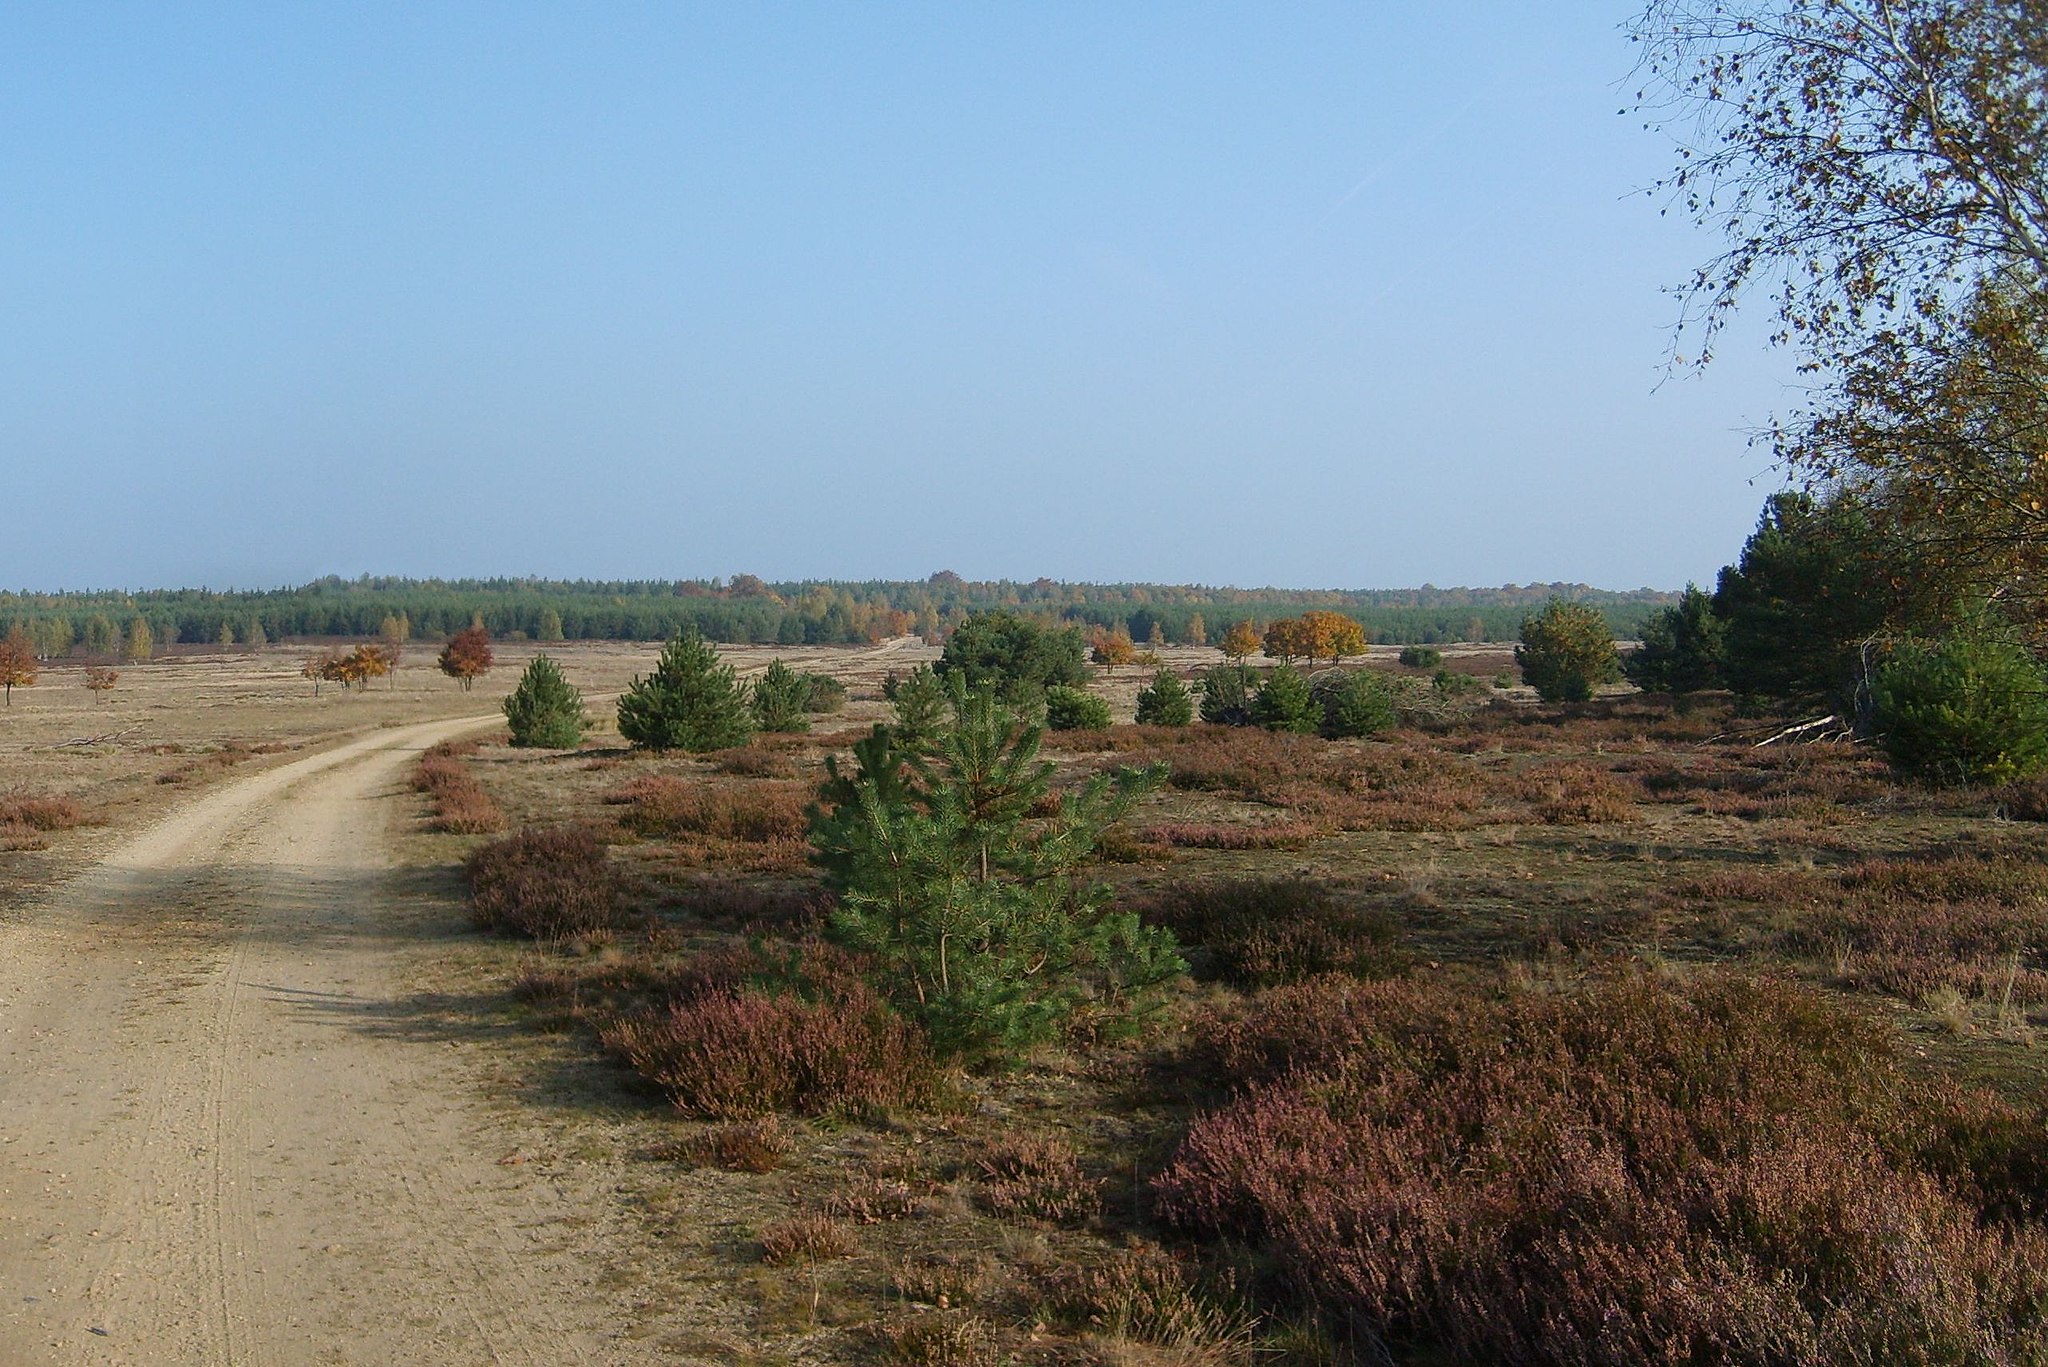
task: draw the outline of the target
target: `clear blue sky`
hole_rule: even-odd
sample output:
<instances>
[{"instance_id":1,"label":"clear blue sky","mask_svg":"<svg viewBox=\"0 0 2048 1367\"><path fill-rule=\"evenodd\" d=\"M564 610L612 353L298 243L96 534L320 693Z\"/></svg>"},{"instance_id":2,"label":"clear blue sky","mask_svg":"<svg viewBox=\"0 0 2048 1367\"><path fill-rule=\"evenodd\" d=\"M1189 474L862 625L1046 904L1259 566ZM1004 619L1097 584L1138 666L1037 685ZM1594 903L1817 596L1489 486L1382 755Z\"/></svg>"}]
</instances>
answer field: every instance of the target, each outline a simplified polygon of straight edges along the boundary
<instances>
[{"instance_id":1,"label":"clear blue sky","mask_svg":"<svg viewBox=\"0 0 2048 1367\"><path fill-rule=\"evenodd\" d=\"M0 8L0 575L6 586L276 585L326 574L846 577L999 576L1348 587L1548 580L1675 587L1732 559L1774 480L1743 434L1789 400L1790 365L1739 328L1707 376L1661 384L1674 304L1663 292L1717 244L1632 194L1669 163L1669 144L1627 116L1627 4L1428 4L106 4L25 0Z\"/></svg>"}]
</instances>

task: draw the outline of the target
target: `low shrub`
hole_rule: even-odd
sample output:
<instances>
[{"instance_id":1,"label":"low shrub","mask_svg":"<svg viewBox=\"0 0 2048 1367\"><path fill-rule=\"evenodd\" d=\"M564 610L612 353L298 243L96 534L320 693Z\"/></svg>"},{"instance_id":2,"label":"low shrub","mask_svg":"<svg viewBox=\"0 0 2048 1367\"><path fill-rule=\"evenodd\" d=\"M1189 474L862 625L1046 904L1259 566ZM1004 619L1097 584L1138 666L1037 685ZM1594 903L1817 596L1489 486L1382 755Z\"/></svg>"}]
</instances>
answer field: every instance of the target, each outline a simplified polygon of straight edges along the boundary
<instances>
[{"instance_id":1,"label":"low shrub","mask_svg":"<svg viewBox=\"0 0 2048 1367\"><path fill-rule=\"evenodd\" d=\"M657 1011L621 1017L601 1031L606 1046L667 1092L680 1111L707 1119L741 1119L777 1112L817 1115L855 1113L901 1105L922 1105L932 1097L937 1074L924 1040L912 1025L883 1006L864 985L849 980L813 1000L785 991L716 989Z\"/></svg>"},{"instance_id":2,"label":"low shrub","mask_svg":"<svg viewBox=\"0 0 2048 1367\"><path fill-rule=\"evenodd\" d=\"M1106 701L1082 689L1063 686L1053 686L1045 690L1046 726L1053 731L1087 730L1091 731L1106 730L1111 724L1111 714Z\"/></svg>"},{"instance_id":3,"label":"low shrub","mask_svg":"<svg viewBox=\"0 0 2048 1367\"><path fill-rule=\"evenodd\" d=\"M676 913L717 929L754 932L768 931L801 932L820 926L837 901L830 892L817 882L770 883L757 879L739 879L716 873L685 880L671 886L668 904Z\"/></svg>"},{"instance_id":4,"label":"low shrub","mask_svg":"<svg viewBox=\"0 0 2048 1367\"><path fill-rule=\"evenodd\" d=\"M816 714L831 714L842 710L847 700L848 692L845 684L835 677L818 673L805 673L803 677L806 687L806 711Z\"/></svg>"},{"instance_id":5,"label":"low shrub","mask_svg":"<svg viewBox=\"0 0 2048 1367\"><path fill-rule=\"evenodd\" d=\"M793 1150L794 1140L787 1126L777 1116L762 1117L718 1124L684 1144L684 1152L694 1162L736 1172L763 1173L774 1171Z\"/></svg>"},{"instance_id":6,"label":"low shrub","mask_svg":"<svg viewBox=\"0 0 2048 1367\"><path fill-rule=\"evenodd\" d=\"M919 1217L927 1213L928 1203L926 1192L917 1185L900 1178L871 1174L860 1178L826 1198L823 1209L828 1216L857 1225L866 1225L896 1222Z\"/></svg>"},{"instance_id":7,"label":"low shrub","mask_svg":"<svg viewBox=\"0 0 2048 1367\"><path fill-rule=\"evenodd\" d=\"M850 1229L828 1216L815 1214L794 1217L769 1225L760 1232L763 1260L772 1265L822 1262L850 1256L858 1248L858 1241Z\"/></svg>"},{"instance_id":8,"label":"low shrub","mask_svg":"<svg viewBox=\"0 0 2048 1367\"><path fill-rule=\"evenodd\" d=\"M1184 946L1198 946L1201 952L1188 956L1197 974L1246 987L1268 986L1334 972L1381 976L1400 971L1406 959L1396 947L1397 924L1387 912L1347 904L1326 884L1299 877L1177 884L1155 891L1137 905L1144 920L1167 927Z\"/></svg>"},{"instance_id":9,"label":"low shrub","mask_svg":"<svg viewBox=\"0 0 2048 1367\"><path fill-rule=\"evenodd\" d=\"M44 797L18 793L0 797L0 828L9 826L46 833L70 830L86 822L85 810L71 797Z\"/></svg>"},{"instance_id":10,"label":"low shrub","mask_svg":"<svg viewBox=\"0 0 2048 1367\"><path fill-rule=\"evenodd\" d=\"M1221 1295L1204 1293L1181 1261L1155 1244L1140 1241L1092 1265L1068 1265L1055 1270L1047 1284L1047 1306L1055 1319L1116 1341L1130 1341L1181 1350L1180 1362L1230 1362L1251 1359L1257 1340L1257 1318L1227 1286Z\"/></svg>"},{"instance_id":11,"label":"low shrub","mask_svg":"<svg viewBox=\"0 0 2048 1367\"><path fill-rule=\"evenodd\" d=\"M619 824L645 837L671 837L687 833L751 843L800 840L807 830L805 811L814 791L803 783L766 781L737 785L719 785L690 781L673 775L650 775L639 778L609 796L606 801L631 807Z\"/></svg>"},{"instance_id":12,"label":"low shrub","mask_svg":"<svg viewBox=\"0 0 2048 1367\"><path fill-rule=\"evenodd\" d=\"M412 787L432 798L434 811L428 822L429 829L451 834L489 834L504 830L507 820L499 807L461 761L456 750L446 744L430 748L416 766Z\"/></svg>"},{"instance_id":13,"label":"low shrub","mask_svg":"<svg viewBox=\"0 0 2048 1367\"><path fill-rule=\"evenodd\" d=\"M1789 987L1704 975L1681 984L1604 977L1575 992L1481 994L1461 985L1314 983L1270 992L1212 1039L1237 1098L1198 1121L1157 1185L1161 1213L1186 1232L1250 1244L1278 1267L1297 1296L1376 1339L1456 1360L1599 1365L1654 1361L1811 1363L2041 1361L2048 1345L2039 1306L2048 1294L2048 1245L2037 1228L1996 1218L1996 1195L1955 1185L1910 1142L1939 1129L1900 1113L1930 1107L1892 1059L1889 1033ZM2007 1180L1994 1157L1987 1186Z\"/></svg>"},{"instance_id":14,"label":"low shrub","mask_svg":"<svg viewBox=\"0 0 2048 1367\"><path fill-rule=\"evenodd\" d=\"M977 1203L997 1218L1069 1224L1087 1220L1100 1210L1100 1183L1087 1178L1071 1145L1052 1135L1004 1138L987 1146L977 1159Z\"/></svg>"},{"instance_id":15,"label":"low shrub","mask_svg":"<svg viewBox=\"0 0 2048 1367\"><path fill-rule=\"evenodd\" d=\"M1182 822L1161 823L1145 827L1136 833L1135 839L1139 845L1226 850L1297 849L1326 832L1312 823L1295 820L1280 820L1255 823Z\"/></svg>"},{"instance_id":16,"label":"low shrub","mask_svg":"<svg viewBox=\"0 0 2048 1367\"><path fill-rule=\"evenodd\" d=\"M1264 671L1250 704L1250 718L1252 723L1267 730L1303 734L1315 734L1322 725L1322 710L1312 695L1308 680L1291 666L1283 665Z\"/></svg>"},{"instance_id":17,"label":"low shrub","mask_svg":"<svg viewBox=\"0 0 2048 1367\"><path fill-rule=\"evenodd\" d=\"M1331 738L1356 738L1376 735L1393 727L1398 719L1394 697L1382 677L1368 669L1329 671L1313 680L1312 693L1322 713L1321 733Z\"/></svg>"},{"instance_id":18,"label":"low shrub","mask_svg":"<svg viewBox=\"0 0 2048 1367\"><path fill-rule=\"evenodd\" d=\"M474 918L481 928L546 939L619 928L631 923L622 908L621 884L596 833L587 827L531 828L477 848L466 863Z\"/></svg>"},{"instance_id":19,"label":"low shrub","mask_svg":"<svg viewBox=\"0 0 2048 1367\"><path fill-rule=\"evenodd\" d=\"M1408 668L1434 670L1443 664L1442 652L1434 647L1422 645L1412 645L1401 648L1398 658L1401 665Z\"/></svg>"}]
</instances>

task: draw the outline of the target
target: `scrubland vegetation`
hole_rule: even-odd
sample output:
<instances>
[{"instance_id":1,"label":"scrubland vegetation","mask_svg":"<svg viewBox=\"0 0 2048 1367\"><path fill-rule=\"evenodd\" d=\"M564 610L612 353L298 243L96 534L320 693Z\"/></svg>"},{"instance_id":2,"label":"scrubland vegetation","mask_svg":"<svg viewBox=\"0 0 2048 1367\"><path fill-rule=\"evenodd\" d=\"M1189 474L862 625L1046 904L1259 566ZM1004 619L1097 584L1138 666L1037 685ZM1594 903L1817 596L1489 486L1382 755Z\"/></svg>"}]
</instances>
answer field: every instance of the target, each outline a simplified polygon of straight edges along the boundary
<instances>
[{"instance_id":1,"label":"scrubland vegetation","mask_svg":"<svg viewBox=\"0 0 2048 1367\"><path fill-rule=\"evenodd\" d=\"M1282 664L1070 673L1070 648L1009 627L978 678L956 659L852 697L840 729L760 731L734 749L657 746L544 753L498 746L422 762L463 766L516 833L476 846L468 863L480 926L533 941L512 987L536 1029L570 1032L638 1076L673 1114L674 1138L647 1159L724 1183L755 1219L715 1272L757 1288L759 1352L871 1362L2033 1362L2048 1356L2039 1308L2048 1293L2048 1140L2036 1033L2048 1019L2048 805L2031 780L1927 785L1894 768L1883 749L1832 728L1762 744L1804 718L1730 695L1618 693L1549 706L1495 688L1505 651L1297 673ZM1178 689L1207 706L1205 678L1239 699L1233 725L1158 718ZM1109 709L1110 725L1047 729L1066 690ZM750 1263L797 1278L748 1282Z\"/></svg>"}]
</instances>

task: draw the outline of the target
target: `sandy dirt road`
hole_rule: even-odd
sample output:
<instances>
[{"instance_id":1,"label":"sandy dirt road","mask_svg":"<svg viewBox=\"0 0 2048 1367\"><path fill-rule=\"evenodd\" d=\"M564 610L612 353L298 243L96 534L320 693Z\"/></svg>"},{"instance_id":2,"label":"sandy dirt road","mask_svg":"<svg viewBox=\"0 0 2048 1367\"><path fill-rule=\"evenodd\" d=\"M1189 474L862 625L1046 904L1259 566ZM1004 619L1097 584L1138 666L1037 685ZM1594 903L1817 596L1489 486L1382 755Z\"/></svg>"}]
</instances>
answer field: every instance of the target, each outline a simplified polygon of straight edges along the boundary
<instances>
[{"instance_id":1,"label":"sandy dirt road","mask_svg":"<svg viewBox=\"0 0 2048 1367\"><path fill-rule=\"evenodd\" d=\"M386 730L228 785L176 809L86 873L0 922L0 1364L553 1364L648 1361L621 1336L577 1233L591 1222L562 1189L499 1161L518 1137L480 1103L460 1050L406 1029L399 1009L412 948L426 935L448 936L448 906L409 896L386 851L393 805L421 748L494 718Z\"/></svg>"}]
</instances>

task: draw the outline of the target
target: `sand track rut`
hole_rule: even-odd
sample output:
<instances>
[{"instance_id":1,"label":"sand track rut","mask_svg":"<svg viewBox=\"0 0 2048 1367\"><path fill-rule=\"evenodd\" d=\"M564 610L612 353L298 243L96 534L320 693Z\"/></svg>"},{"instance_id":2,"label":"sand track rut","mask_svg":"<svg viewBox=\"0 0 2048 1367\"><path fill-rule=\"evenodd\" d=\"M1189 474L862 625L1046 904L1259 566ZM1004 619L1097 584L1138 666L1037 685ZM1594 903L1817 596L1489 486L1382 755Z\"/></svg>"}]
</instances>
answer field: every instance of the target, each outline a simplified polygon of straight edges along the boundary
<instances>
[{"instance_id":1,"label":"sand track rut","mask_svg":"<svg viewBox=\"0 0 2048 1367\"><path fill-rule=\"evenodd\" d=\"M469 1097L474 1083L445 1043L399 1027L402 963L429 915L400 886L384 851L390 804L421 747L479 724L437 722L379 733L233 783L181 807L78 878L0 924L0 1361L10 1364L578 1363L619 1361L599 1305L579 1294L556 1232L577 1218L557 1191L496 1164L508 1139Z\"/></svg>"}]
</instances>

